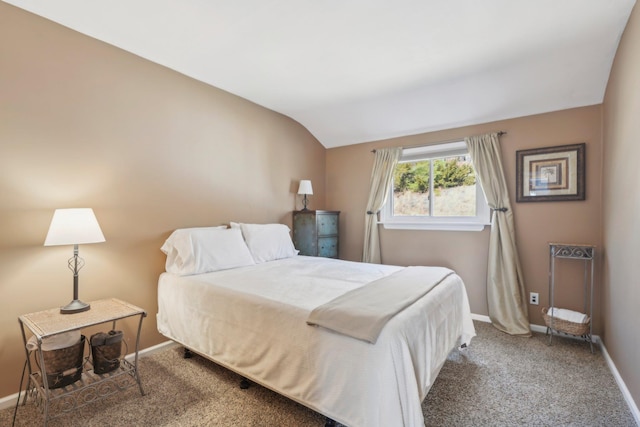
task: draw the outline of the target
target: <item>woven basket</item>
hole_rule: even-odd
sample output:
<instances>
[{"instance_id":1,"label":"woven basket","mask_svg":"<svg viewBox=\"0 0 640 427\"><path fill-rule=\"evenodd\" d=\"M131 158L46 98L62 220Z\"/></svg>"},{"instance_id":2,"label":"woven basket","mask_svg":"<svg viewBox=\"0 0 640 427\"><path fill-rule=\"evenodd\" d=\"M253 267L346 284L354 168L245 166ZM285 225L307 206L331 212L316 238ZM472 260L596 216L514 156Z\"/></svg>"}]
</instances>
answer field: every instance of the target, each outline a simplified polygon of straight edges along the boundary
<instances>
[{"instance_id":1,"label":"woven basket","mask_svg":"<svg viewBox=\"0 0 640 427\"><path fill-rule=\"evenodd\" d=\"M78 343L71 346L54 350L42 351L48 385L49 389L64 387L79 380L82 375L85 340L85 336L83 335Z\"/></svg>"},{"instance_id":2,"label":"woven basket","mask_svg":"<svg viewBox=\"0 0 640 427\"><path fill-rule=\"evenodd\" d=\"M542 308L542 313L545 323L548 327L558 331L578 336L583 336L588 334L590 325L590 317L587 316L585 323L576 323L568 321L563 319L555 318L547 314L548 310L546 307Z\"/></svg>"},{"instance_id":3,"label":"woven basket","mask_svg":"<svg viewBox=\"0 0 640 427\"><path fill-rule=\"evenodd\" d=\"M112 331L108 334L102 333L94 334L91 338L91 346L93 367L93 371L97 374L104 374L116 370L120 365L120 359L122 348L122 332L118 331ZM109 344L96 344L106 340L117 341Z\"/></svg>"}]
</instances>

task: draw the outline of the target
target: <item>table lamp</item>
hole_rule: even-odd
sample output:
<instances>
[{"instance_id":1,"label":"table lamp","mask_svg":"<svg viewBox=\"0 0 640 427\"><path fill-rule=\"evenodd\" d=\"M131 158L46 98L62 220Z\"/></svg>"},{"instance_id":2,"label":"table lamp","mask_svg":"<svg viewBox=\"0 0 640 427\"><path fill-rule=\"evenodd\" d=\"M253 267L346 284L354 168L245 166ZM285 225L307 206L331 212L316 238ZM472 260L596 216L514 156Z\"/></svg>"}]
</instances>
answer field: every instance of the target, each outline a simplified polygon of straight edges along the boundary
<instances>
[{"instance_id":1,"label":"table lamp","mask_svg":"<svg viewBox=\"0 0 640 427\"><path fill-rule=\"evenodd\" d=\"M296 194L303 195L304 195L303 200L303 211L307 211L307 203L308 205L307 195L313 195L312 185L310 180L301 180L299 186L298 193Z\"/></svg>"},{"instance_id":2,"label":"table lamp","mask_svg":"<svg viewBox=\"0 0 640 427\"><path fill-rule=\"evenodd\" d=\"M73 273L73 301L59 310L63 314L68 314L86 311L90 309L90 305L78 299L78 272L84 265L84 260L79 257L78 245L83 244L104 242L105 239L92 209L90 208L74 208L72 209L56 209L53 216L44 244L44 246L64 245L73 245L73 256L68 261L68 267Z\"/></svg>"}]
</instances>

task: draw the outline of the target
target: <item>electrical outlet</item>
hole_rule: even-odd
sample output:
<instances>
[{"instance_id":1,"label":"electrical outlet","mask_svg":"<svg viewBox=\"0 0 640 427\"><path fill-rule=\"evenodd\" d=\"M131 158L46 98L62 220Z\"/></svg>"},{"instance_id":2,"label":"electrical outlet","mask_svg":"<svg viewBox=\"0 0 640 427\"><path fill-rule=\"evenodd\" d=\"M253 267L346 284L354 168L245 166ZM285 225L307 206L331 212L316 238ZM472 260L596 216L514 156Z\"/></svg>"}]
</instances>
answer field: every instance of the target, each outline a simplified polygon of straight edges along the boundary
<instances>
[{"instance_id":1,"label":"electrical outlet","mask_svg":"<svg viewBox=\"0 0 640 427\"><path fill-rule=\"evenodd\" d=\"M539 294L534 292L530 292L530 304L534 305L538 305L539 303Z\"/></svg>"}]
</instances>

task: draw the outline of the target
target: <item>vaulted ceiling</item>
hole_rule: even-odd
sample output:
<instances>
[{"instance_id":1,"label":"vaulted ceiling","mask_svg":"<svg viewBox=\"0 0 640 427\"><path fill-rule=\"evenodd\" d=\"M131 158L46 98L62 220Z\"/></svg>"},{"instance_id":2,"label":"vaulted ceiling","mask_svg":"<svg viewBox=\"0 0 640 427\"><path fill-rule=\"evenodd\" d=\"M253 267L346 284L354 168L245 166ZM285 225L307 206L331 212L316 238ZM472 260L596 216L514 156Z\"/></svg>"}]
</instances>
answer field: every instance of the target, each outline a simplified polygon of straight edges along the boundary
<instances>
[{"instance_id":1,"label":"vaulted ceiling","mask_svg":"<svg viewBox=\"0 0 640 427\"><path fill-rule=\"evenodd\" d=\"M327 148L602 103L614 55L635 0L186 0L120 0L98 1L76 0L4 0L33 13L291 117L306 127Z\"/></svg>"}]
</instances>

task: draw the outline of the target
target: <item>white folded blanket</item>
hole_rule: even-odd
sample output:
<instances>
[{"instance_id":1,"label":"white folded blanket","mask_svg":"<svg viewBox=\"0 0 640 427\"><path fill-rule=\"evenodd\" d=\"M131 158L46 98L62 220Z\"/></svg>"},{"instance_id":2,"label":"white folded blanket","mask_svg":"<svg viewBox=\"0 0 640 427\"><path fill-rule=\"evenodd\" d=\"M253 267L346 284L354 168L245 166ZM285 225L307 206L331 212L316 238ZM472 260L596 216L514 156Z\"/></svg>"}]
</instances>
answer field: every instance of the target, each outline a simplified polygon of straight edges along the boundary
<instances>
[{"instance_id":1,"label":"white folded blanket","mask_svg":"<svg viewBox=\"0 0 640 427\"><path fill-rule=\"evenodd\" d=\"M69 347L78 343L81 339L81 334L80 330L74 330L44 338L42 341L41 347L43 351L49 351ZM35 336L31 336L26 345L26 346L29 351L33 351L38 349L37 341Z\"/></svg>"},{"instance_id":2,"label":"white folded blanket","mask_svg":"<svg viewBox=\"0 0 640 427\"><path fill-rule=\"evenodd\" d=\"M559 308L551 307L547 312L548 315L558 319L560 319L575 323L583 324L588 322L588 316L583 313L571 310Z\"/></svg>"},{"instance_id":3,"label":"white folded blanket","mask_svg":"<svg viewBox=\"0 0 640 427\"><path fill-rule=\"evenodd\" d=\"M330 330L374 344L388 320L425 295L433 288L454 272L448 268L436 267L410 266L358 288L354 289L314 309L310 314L306 323L313 326L321 326Z\"/></svg>"}]
</instances>

